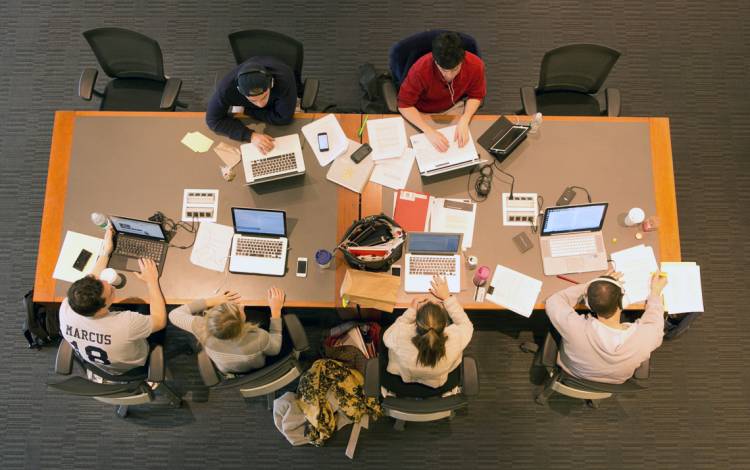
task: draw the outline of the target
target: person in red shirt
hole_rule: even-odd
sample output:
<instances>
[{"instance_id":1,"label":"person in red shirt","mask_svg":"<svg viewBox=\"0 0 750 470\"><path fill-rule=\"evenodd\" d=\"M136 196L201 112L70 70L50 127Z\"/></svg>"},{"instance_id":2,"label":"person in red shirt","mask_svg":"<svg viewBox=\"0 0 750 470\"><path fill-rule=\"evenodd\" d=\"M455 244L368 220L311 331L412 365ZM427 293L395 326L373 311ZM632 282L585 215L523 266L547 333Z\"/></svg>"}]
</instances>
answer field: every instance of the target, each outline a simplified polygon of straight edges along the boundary
<instances>
[{"instance_id":1,"label":"person in red shirt","mask_svg":"<svg viewBox=\"0 0 750 470\"><path fill-rule=\"evenodd\" d=\"M432 44L433 50L420 58L411 66L405 79L401 85L398 96L398 105L400 113L410 122L424 132L435 148L443 153L449 146L448 140L428 123L422 113L440 113L448 110L465 99L464 111L456 126L454 139L461 148L469 141L469 124L486 94L486 85L483 61L477 56L464 50L460 36L454 32L445 32L436 37Z\"/></svg>"}]
</instances>

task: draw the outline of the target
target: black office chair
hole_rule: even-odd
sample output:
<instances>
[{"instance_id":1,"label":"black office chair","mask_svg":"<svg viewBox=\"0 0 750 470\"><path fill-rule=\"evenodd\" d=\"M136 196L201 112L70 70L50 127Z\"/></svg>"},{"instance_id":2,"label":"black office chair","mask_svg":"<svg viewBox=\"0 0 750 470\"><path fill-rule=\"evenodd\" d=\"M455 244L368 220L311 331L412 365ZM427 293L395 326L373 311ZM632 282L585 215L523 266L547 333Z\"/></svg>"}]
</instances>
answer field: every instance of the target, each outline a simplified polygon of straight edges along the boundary
<instances>
[{"instance_id":1,"label":"black office chair","mask_svg":"<svg viewBox=\"0 0 750 470\"><path fill-rule=\"evenodd\" d=\"M101 402L114 405L116 415L121 418L126 418L130 406L149 403L155 400L154 391L158 389L167 399L170 405L175 408L180 408L182 400L164 383L165 369L163 346L159 345L152 347L147 365L135 368L124 374L113 375L80 358L77 353L67 341L62 340L58 349L55 366L55 372L62 375L71 375L74 362L78 363L85 371L89 371L110 383L97 383L80 376L74 376L61 382L47 384L49 388L73 395L91 397Z\"/></svg>"},{"instance_id":2,"label":"black office chair","mask_svg":"<svg viewBox=\"0 0 750 470\"><path fill-rule=\"evenodd\" d=\"M285 325L285 335L289 337L292 348L288 353L266 358L269 362L261 369L253 371L247 374L238 374L228 377L218 371L204 349L198 352L198 366L204 384L214 390L222 390L238 388L241 395L246 398L267 396L267 408L271 410L276 391L281 389L297 379L302 373L302 368L298 360L301 353L310 347L306 333L297 316L293 314L288 314L282 317Z\"/></svg>"},{"instance_id":3,"label":"black office chair","mask_svg":"<svg viewBox=\"0 0 750 470\"><path fill-rule=\"evenodd\" d=\"M183 82L179 79L164 76L162 53L158 43L153 39L136 32L120 28L99 28L84 32L83 35L91 47L103 71L112 78L103 92L97 91L94 86L99 72L94 68L85 68L80 77L78 91L80 97L88 102L95 96L101 97L100 110L123 111L174 111L177 106L187 107L177 99Z\"/></svg>"},{"instance_id":4,"label":"black office chair","mask_svg":"<svg viewBox=\"0 0 750 470\"><path fill-rule=\"evenodd\" d=\"M695 320L702 315L702 312L690 312L686 313L673 315L668 315L665 321L664 340L673 340L684 334L690 327Z\"/></svg>"},{"instance_id":5,"label":"black office chair","mask_svg":"<svg viewBox=\"0 0 750 470\"><path fill-rule=\"evenodd\" d=\"M244 62L253 56L269 56L277 58L287 64L294 72L299 98L301 98L300 107L306 111L314 106L320 84L320 80L308 78L303 81L301 75L304 57L304 47L299 41L280 33L266 30L256 29L240 31L229 34L228 38L237 64Z\"/></svg>"},{"instance_id":6,"label":"black office chair","mask_svg":"<svg viewBox=\"0 0 750 470\"><path fill-rule=\"evenodd\" d=\"M389 52L389 65L393 82L387 81L383 83L382 91L388 110L392 113L398 113L397 99L398 89L406 77L410 68L419 58L432 51L432 41L440 34L447 30L430 30L415 34L399 41L392 46ZM470 35L459 32L465 50L481 57L476 40Z\"/></svg>"},{"instance_id":7,"label":"black office chair","mask_svg":"<svg viewBox=\"0 0 750 470\"><path fill-rule=\"evenodd\" d=\"M605 90L605 109L601 111L596 95L621 54L617 51L601 45L589 44L574 44L557 48L546 53L542 60L539 82L537 88L526 86L520 88L523 113L533 115L540 111L543 115L598 116L620 116L621 100L619 89L609 88Z\"/></svg>"}]
</instances>

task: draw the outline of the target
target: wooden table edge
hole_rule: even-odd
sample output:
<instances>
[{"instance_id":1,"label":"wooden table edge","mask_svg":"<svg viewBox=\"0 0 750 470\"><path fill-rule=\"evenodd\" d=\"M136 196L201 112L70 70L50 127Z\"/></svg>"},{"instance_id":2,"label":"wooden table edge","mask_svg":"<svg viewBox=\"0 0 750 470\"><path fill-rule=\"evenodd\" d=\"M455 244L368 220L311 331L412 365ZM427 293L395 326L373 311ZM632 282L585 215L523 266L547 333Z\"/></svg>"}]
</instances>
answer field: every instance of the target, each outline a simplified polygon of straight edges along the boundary
<instances>
[{"instance_id":1,"label":"wooden table edge","mask_svg":"<svg viewBox=\"0 0 750 470\"><path fill-rule=\"evenodd\" d=\"M660 252L661 261L681 261L681 252L678 221L675 183L669 119L663 117L649 119L653 180L657 214L660 220L659 232Z\"/></svg>"}]
</instances>

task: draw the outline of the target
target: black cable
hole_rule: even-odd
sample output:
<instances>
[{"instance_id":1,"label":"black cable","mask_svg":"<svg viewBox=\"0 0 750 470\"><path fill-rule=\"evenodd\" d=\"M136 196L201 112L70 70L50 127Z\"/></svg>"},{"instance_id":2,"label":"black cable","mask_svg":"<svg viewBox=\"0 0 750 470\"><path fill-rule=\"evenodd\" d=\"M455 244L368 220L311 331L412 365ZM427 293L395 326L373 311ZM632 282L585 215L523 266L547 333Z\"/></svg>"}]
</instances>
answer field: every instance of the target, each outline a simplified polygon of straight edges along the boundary
<instances>
[{"instance_id":1,"label":"black cable","mask_svg":"<svg viewBox=\"0 0 750 470\"><path fill-rule=\"evenodd\" d=\"M470 199L476 203L483 202L487 199L491 191L492 174L492 168L491 164L479 166L479 175L474 184L474 191L477 196L476 198L472 195L470 187L471 187L471 179L476 167L475 165L471 167L467 182L467 192Z\"/></svg>"},{"instance_id":2,"label":"black cable","mask_svg":"<svg viewBox=\"0 0 750 470\"><path fill-rule=\"evenodd\" d=\"M592 203L592 199L590 194L588 190L586 188L579 186L570 186L570 188L583 190L586 194L587 195L588 203Z\"/></svg>"},{"instance_id":3,"label":"black cable","mask_svg":"<svg viewBox=\"0 0 750 470\"><path fill-rule=\"evenodd\" d=\"M167 235L167 240L172 240L176 234L177 231L181 228L189 233L194 233L193 241L189 245L183 246L176 245L169 243L169 246L178 249L187 249L192 247L196 241L197 235L196 220L194 216L190 225L182 221L175 222L161 212L157 212L152 216L147 219L160 224Z\"/></svg>"},{"instance_id":4,"label":"black cable","mask_svg":"<svg viewBox=\"0 0 750 470\"><path fill-rule=\"evenodd\" d=\"M511 182L509 198L511 200L513 199L514 187L515 180L514 176L507 172L501 169L498 165L497 159L493 164L494 167L499 171L507 176L511 177Z\"/></svg>"},{"instance_id":5,"label":"black cable","mask_svg":"<svg viewBox=\"0 0 750 470\"><path fill-rule=\"evenodd\" d=\"M537 206L538 212L536 218L537 223L534 225L533 220L530 226L532 234L536 234L539 227L539 219L543 213L544 200L543 196L537 194Z\"/></svg>"}]
</instances>

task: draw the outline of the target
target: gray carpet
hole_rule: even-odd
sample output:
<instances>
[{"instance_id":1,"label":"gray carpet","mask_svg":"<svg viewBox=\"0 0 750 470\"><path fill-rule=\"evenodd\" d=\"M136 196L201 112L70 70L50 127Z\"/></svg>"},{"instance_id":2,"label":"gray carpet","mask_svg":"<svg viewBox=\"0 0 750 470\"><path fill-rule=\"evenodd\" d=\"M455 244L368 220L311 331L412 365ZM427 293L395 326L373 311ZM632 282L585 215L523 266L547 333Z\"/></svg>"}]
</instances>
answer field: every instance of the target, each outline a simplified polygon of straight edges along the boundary
<instances>
[{"instance_id":1,"label":"gray carpet","mask_svg":"<svg viewBox=\"0 0 750 470\"><path fill-rule=\"evenodd\" d=\"M750 103L747 97L750 3L741 1L625 2L542 1L512 2L476 1L458 11L460 1L367 2L225 2L212 8L193 0L163 2L45 2L0 2L0 116L0 186L2 223L0 227L0 355L0 454L3 468L253 468L422 467L545 468L750 468L749 370L743 349L750 339L745 301L750 195ZM183 100L201 111L217 74L233 65L226 34L241 29L263 27L291 35L306 44L305 76L323 79L320 100L346 109L358 107L357 65L368 61L384 69L390 44L419 29L450 26L476 36L487 60L489 94L483 112L500 113L519 109L518 86L536 84L540 59L546 50L569 42L598 42L623 52L607 83L622 90L624 116L670 116L683 256L701 264L706 313L687 335L655 352L649 391L605 402L599 410L588 410L573 400L554 398L548 410L533 404L529 370L531 357L518 352L516 332L529 326L517 319L474 316L479 328L469 349L481 363L481 395L452 421L412 425L397 435L383 419L363 434L355 463L343 457L346 435L338 435L322 448L291 448L274 427L262 399L244 402L236 393L215 393L205 402L192 359L183 356L174 361L177 388L189 394L184 409L142 408L125 421L116 419L107 405L48 392L44 384L52 374L53 350L27 351L20 333L22 294L32 286L54 110L94 107L76 98L76 85L81 68L96 63L80 32L103 25L131 28L158 39L163 49L167 74L184 79ZM313 337L319 333L314 314L305 313Z\"/></svg>"}]
</instances>

